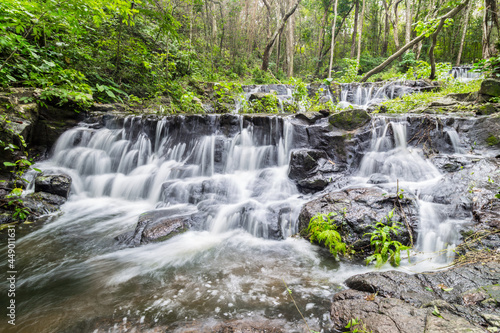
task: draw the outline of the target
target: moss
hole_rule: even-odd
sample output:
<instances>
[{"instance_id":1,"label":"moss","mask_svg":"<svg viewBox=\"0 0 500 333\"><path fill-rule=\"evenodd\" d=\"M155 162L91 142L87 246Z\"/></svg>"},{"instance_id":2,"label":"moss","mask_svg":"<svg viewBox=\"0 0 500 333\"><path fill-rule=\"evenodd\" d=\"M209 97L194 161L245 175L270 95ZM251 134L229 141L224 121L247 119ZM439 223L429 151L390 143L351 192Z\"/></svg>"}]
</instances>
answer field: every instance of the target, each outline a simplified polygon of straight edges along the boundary
<instances>
[{"instance_id":1,"label":"moss","mask_svg":"<svg viewBox=\"0 0 500 333\"><path fill-rule=\"evenodd\" d=\"M353 130L362 126L368 122L371 118L365 110L357 109L349 110L340 112L332 115L329 119L330 124L339 129L349 130Z\"/></svg>"},{"instance_id":2,"label":"moss","mask_svg":"<svg viewBox=\"0 0 500 333\"><path fill-rule=\"evenodd\" d=\"M485 140L488 145L492 146L500 144L500 139L493 135L491 135Z\"/></svg>"}]
</instances>

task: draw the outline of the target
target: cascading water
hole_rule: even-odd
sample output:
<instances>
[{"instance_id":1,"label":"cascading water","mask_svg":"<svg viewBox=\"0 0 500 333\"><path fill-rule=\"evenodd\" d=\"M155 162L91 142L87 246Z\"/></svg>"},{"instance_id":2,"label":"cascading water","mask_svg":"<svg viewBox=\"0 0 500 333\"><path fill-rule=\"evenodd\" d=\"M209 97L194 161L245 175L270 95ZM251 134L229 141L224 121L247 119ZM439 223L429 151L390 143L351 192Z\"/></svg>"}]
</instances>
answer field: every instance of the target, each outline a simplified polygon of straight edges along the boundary
<instances>
[{"instance_id":1,"label":"cascading water","mask_svg":"<svg viewBox=\"0 0 500 333\"><path fill-rule=\"evenodd\" d=\"M19 307L18 318L24 324L14 332L88 332L100 327L121 327L126 324L167 326L178 330L196 320L214 324L219 320L272 317L289 332L302 332L303 322L288 298L282 280L303 297L296 300L308 318L309 325L324 327L329 323L329 300L341 278L330 273L337 269L336 264L317 254L318 249L305 240L288 237L297 232L297 216L304 200L287 176L289 154L294 145L293 126L286 118L274 117L258 118L254 121L233 115L229 124L224 116L185 117L179 116L152 121L137 117L126 118L124 122L109 120L105 128L78 127L63 134L55 145L53 158L39 165L45 172L66 173L73 177L72 197L62 208L63 214L19 240L17 244L19 274L17 303ZM166 241L134 247L119 244L113 238L134 230L140 213L155 210L170 218L190 218L191 230Z\"/></svg>"},{"instance_id":2,"label":"cascading water","mask_svg":"<svg viewBox=\"0 0 500 333\"><path fill-rule=\"evenodd\" d=\"M424 158L422 150L416 147L407 146L408 139L406 131L408 123L402 119L378 118L373 124L371 149L362 159L359 172L360 182L366 182L371 175L382 175L387 177L388 183L380 185L395 193L396 186L406 191L404 195L415 195L419 206L419 213L418 238L416 244L416 250L422 252L421 257L437 263L450 262L454 257L453 249L459 240L459 236L457 225L463 222L449 218L446 213L447 207L433 202L433 197L429 195L418 195L424 190L436 185L441 178L441 173L430 161ZM456 131L450 129L448 133L456 151L460 149L455 137Z\"/></svg>"},{"instance_id":3,"label":"cascading water","mask_svg":"<svg viewBox=\"0 0 500 333\"><path fill-rule=\"evenodd\" d=\"M454 78L458 80L463 82L480 79L482 74L475 72L472 71L472 67L466 66L461 66L459 67L453 67L449 74L450 75Z\"/></svg>"},{"instance_id":4,"label":"cascading water","mask_svg":"<svg viewBox=\"0 0 500 333\"><path fill-rule=\"evenodd\" d=\"M387 82L382 85L376 83L358 84L347 83L345 84L341 84L341 99L340 101L341 105L354 105L367 107L371 105L376 104L388 99L393 99L412 92L415 90L410 87L405 85L404 82Z\"/></svg>"}]
</instances>

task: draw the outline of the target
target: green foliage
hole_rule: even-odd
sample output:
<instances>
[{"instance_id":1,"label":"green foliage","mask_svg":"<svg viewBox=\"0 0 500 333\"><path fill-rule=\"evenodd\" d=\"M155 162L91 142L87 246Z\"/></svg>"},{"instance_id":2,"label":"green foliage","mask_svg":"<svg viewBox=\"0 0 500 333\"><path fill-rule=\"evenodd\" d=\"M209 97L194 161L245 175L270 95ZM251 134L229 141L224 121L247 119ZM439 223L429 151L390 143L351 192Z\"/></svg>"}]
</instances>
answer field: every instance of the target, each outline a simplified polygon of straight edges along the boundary
<instances>
[{"instance_id":1,"label":"green foliage","mask_svg":"<svg viewBox=\"0 0 500 333\"><path fill-rule=\"evenodd\" d=\"M497 78L500 77L500 55L496 56L495 56L488 59L482 59L475 63L473 69L474 71L482 73L489 77Z\"/></svg>"},{"instance_id":2,"label":"green foliage","mask_svg":"<svg viewBox=\"0 0 500 333\"><path fill-rule=\"evenodd\" d=\"M423 78L428 78L431 73L431 65L425 61L417 60L413 66L408 68L405 75L402 77L403 79L412 80ZM436 80L451 80L451 77L449 73L452 68L451 63L436 63Z\"/></svg>"},{"instance_id":3,"label":"green foliage","mask_svg":"<svg viewBox=\"0 0 500 333\"><path fill-rule=\"evenodd\" d=\"M340 61L340 65L342 69L341 71L335 73L335 76L338 77L338 82L341 83L347 83L359 81L361 77L358 74L358 65L356 59L345 58Z\"/></svg>"},{"instance_id":4,"label":"green foliage","mask_svg":"<svg viewBox=\"0 0 500 333\"><path fill-rule=\"evenodd\" d=\"M259 99L254 99L254 100L250 102L250 105L249 110L254 113L272 113L274 114L279 113L280 109L279 108L279 102L277 97L273 94L268 94Z\"/></svg>"},{"instance_id":5,"label":"green foliage","mask_svg":"<svg viewBox=\"0 0 500 333\"><path fill-rule=\"evenodd\" d=\"M350 320L349 320L348 324L344 327L350 330L347 332L358 333L372 333L372 331L367 329L365 324L358 318L354 318Z\"/></svg>"},{"instance_id":6,"label":"green foliage","mask_svg":"<svg viewBox=\"0 0 500 333\"><path fill-rule=\"evenodd\" d=\"M474 80L466 82L461 82L457 80L450 80L444 84L441 90L437 92L423 92L405 95L394 99L382 102L379 107L385 107L389 113L405 113L422 106L440 97L444 97L448 94L455 93L471 93L479 90L481 84L481 80Z\"/></svg>"},{"instance_id":7,"label":"green foliage","mask_svg":"<svg viewBox=\"0 0 500 333\"><path fill-rule=\"evenodd\" d=\"M387 216L387 220L386 224L381 221L375 224L374 231L366 234L371 236L370 241L371 245L374 249L374 254L366 258L366 263L367 265L374 261L376 262L375 266L379 268L388 261L395 267L399 266L401 261L401 251L407 251L409 258L409 251L410 247L403 245L398 241L392 239L393 235L397 235L400 228L397 222L393 221L392 220L394 214L394 210L391 210Z\"/></svg>"},{"instance_id":8,"label":"green foliage","mask_svg":"<svg viewBox=\"0 0 500 333\"><path fill-rule=\"evenodd\" d=\"M184 94L183 94L180 100L180 104L182 112L195 113L204 113L204 111L202 105L198 102L199 100L193 92L188 92Z\"/></svg>"},{"instance_id":9,"label":"green foliage","mask_svg":"<svg viewBox=\"0 0 500 333\"><path fill-rule=\"evenodd\" d=\"M408 71L411 67L412 68L417 65L416 55L412 51L408 51L403 55L402 59L397 65L399 71L404 73Z\"/></svg>"},{"instance_id":10,"label":"green foliage","mask_svg":"<svg viewBox=\"0 0 500 333\"><path fill-rule=\"evenodd\" d=\"M338 260L338 255L340 254L345 255L351 253L351 252L346 243L342 242L342 237L337 229L338 227L334 218L339 214L332 212L327 214L317 214L311 218L307 229L311 243L316 242L322 244L329 249L330 253Z\"/></svg>"}]
</instances>

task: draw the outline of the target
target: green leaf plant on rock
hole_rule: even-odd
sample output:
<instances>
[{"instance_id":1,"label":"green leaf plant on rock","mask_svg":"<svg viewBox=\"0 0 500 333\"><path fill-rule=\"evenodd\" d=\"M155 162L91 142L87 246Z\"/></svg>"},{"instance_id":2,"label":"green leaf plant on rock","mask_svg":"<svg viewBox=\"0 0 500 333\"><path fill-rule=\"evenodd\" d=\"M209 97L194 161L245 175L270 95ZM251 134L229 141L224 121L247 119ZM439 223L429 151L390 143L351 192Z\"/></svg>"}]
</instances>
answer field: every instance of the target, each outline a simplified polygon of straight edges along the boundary
<instances>
[{"instance_id":1,"label":"green leaf plant on rock","mask_svg":"<svg viewBox=\"0 0 500 333\"><path fill-rule=\"evenodd\" d=\"M399 223L392 220L394 213L394 209L387 214L387 223L383 223L382 220L373 226L375 230L371 232L364 235L370 235L370 241L371 245L374 249L374 254L366 258L366 263L367 265L375 261L375 267L379 268L388 261L389 261L392 266L396 267L400 265L401 259L401 251L407 251L409 259L409 253L410 247L404 245L397 241L392 239L393 235L396 236L401 228L398 224Z\"/></svg>"},{"instance_id":2,"label":"green leaf plant on rock","mask_svg":"<svg viewBox=\"0 0 500 333\"><path fill-rule=\"evenodd\" d=\"M339 258L339 254L346 255L353 254L354 252L346 243L342 241L342 237L337 229L338 228L337 221L333 218L339 215L334 212L326 214L317 214L311 218L307 229L311 243L315 242L322 244L329 249L330 253L338 260Z\"/></svg>"}]
</instances>

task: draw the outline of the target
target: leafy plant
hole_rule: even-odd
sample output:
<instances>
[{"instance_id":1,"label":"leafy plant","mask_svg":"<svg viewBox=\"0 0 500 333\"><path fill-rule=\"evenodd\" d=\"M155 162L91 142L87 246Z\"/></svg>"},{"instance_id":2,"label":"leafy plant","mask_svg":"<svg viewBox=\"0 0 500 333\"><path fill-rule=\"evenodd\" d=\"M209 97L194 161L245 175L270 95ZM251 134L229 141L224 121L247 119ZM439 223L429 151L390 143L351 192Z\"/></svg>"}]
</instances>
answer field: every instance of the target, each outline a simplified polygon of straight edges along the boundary
<instances>
[{"instance_id":1,"label":"leafy plant","mask_svg":"<svg viewBox=\"0 0 500 333\"><path fill-rule=\"evenodd\" d=\"M332 255L333 255L337 261L339 253L343 255L350 253L352 253L346 243L343 242L340 234L337 229L338 227L334 218L334 217L339 215L333 211L327 214L315 214L310 220L308 228L309 236L311 243L315 242L324 244L329 250Z\"/></svg>"},{"instance_id":2,"label":"leafy plant","mask_svg":"<svg viewBox=\"0 0 500 333\"><path fill-rule=\"evenodd\" d=\"M358 333L372 333L372 331L367 329L366 325L358 318L351 318L348 323L345 327L346 328L350 330L347 332Z\"/></svg>"},{"instance_id":3,"label":"leafy plant","mask_svg":"<svg viewBox=\"0 0 500 333\"><path fill-rule=\"evenodd\" d=\"M491 57L488 59L482 59L477 62L473 64L473 70L476 72L482 73L486 75L487 76L496 78L500 77L500 55L496 55L498 56Z\"/></svg>"},{"instance_id":4,"label":"leafy plant","mask_svg":"<svg viewBox=\"0 0 500 333\"><path fill-rule=\"evenodd\" d=\"M367 265L374 261L377 268L379 268L388 261L395 267L399 266L401 261L401 251L407 251L408 257L411 255L409 253L410 247L403 245L398 241L392 239L393 235L396 236L400 228L399 223L392 220L394 213L394 209L387 214L387 223L383 223L382 220L372 227L376 230L364 235L370 235L370 243L374 250L374 254L366 258L366 263Z\"/></svg>"}]
</instances>

